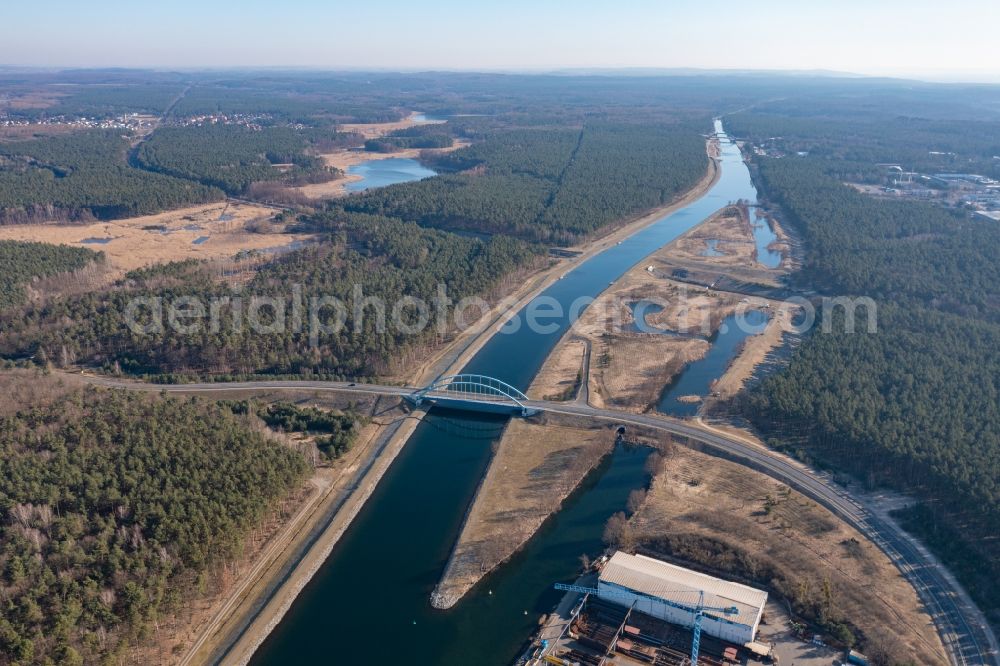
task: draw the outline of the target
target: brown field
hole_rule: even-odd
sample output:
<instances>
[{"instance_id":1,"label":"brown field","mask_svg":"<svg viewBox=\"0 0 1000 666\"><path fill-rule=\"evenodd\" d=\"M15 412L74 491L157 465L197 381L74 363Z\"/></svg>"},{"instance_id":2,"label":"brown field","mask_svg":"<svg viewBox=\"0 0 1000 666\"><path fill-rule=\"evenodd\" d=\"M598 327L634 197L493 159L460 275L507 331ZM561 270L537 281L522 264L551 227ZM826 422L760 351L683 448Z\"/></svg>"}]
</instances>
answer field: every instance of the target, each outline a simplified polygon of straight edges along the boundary
<instances>
[{"instance_id":1,"label":"brown field","mask_svg":"<svg viewBox=\"0 0 1000 666\"><path fill-rule=\"evenodd\" d=\"M596 406L646 411L655 405L664 387L690 362L702 358L710 346L706 339L734 312L752 309L770 309L777 314L763 333L747 339L735 360L713 388L724 399L735 395L761 362L780 344L794 312L779 310L779 301L704 288L668 278L674 266L699 267L713 281L722 273L777 286L786 268L768 269L755 264L752 236L745 210L730 205L649 257L613 284L587 309L550 355L531 388L532 397L558 395L574 382L581 367L579 353L568 348L583 341L590 347L587 399ZM649 300L662 309L645 312L645 322L649 327L682 333L684 337L634 331L634 318L629 304ZM708 239L718 239L721 257L702 257ZM775 223L776 234L783 235Z\"/></svg>"},{"instance_id":2,"label":"brown field","mask_svg":"<svg viewBox=\"0 0 1000 666\"><path fill-rule=\"evenodd\" d=\"M68 134L81 128L67 124L30 124L24 125L4 126L0 127L0 141L13 141Z\"/></svg>"},{"instance_id":3,"label":"brown field","mask_svg":"<svg viewBox=\"0 0 1000 666\"><path fill-rule=\"evenodd\" d=\"M702 358L709 350L709 343L703 340L691 338L680 338L663 335L649 335L640 337L612 336L595 344L590 375L590 403L596 407L625 409L629 411L644 412L654 408L664 387L690 362Z\"/></svg>"},{"instance_id":4,"label":"brown field","mask_svg":"<svg viewBox=\"0 0 1000 666\"><path fill-rule=\"evenodd\" d=\"M607 428L583 428L513 419L508 425L470 511L442 578L432 596L432 604L438 608L450 608L484 576L518 550L535 532L549 515L558 510L563 501L614 445L615 434Z\"/></svg>"},{"instance_id":5,"label":"brown field","mask_svg":"<svg viewBox=\"0 0 1000 666\"><path fill-rule=\"evenodd\" d=\"M16 92L0 96L0 109L9 109L18 110L47 108L53 106L58 100L67 94L61 91L43 90L31 90L29 91Z\"/></svg>"},{"instance_id":6,"label":"brown field","mask_svg":"<svg viewBox=\"0 0 1000 666\"><path fill-rule=\"evenodd\" d=\"M945 664L944 651L929 616L924 612L913 588L879 549L822 507L768 477L734 464L676 446L666 447L663 462L639 511L631 519L623 535L626 545L667 543L674 559L698 564L721 576L735 563L756 562L755 567L770 567L809 599L821 596L825 587L829 589L830 606L848 622L876 634L885 631L897 637L898 663Z\"/></svg>"},{"instance_id":7,"label":"brown field","mask_svg":"<svg viewBox=\"0 0 1000 666\"><path fill-rule=\"evenodd\" d=\"M527 395L535 399L552 400L572 400L577 386L577 379L583 371L583 366L589 343L586 339L579 339L573 338L558 346L550 355L527 391Z\"/></svg>"},{"instance_id":8,"label":"brown field","mask_svg":"<svg viewBox=\"0 0 1000 666\"><path fill-rule=\"evenodd\" d=\"M65 225L43 224L0 226L0 240L21 240L70 245L104 252L113 278L130 270L154 264L189 259L228 259L242 250L268 250L311 238L303 234L255 233L250 230L257 224L266 230L272 226L267 222L274 216L274 209L238 203L219 203L192 207L146 216L82 225ZM90 244L81 242L88 238L113 239L105 244ZM210 237L204 243L194 244L195 240L204 236ZM225 220L220 219L224 214L233 218ZM169 233L160 232L161 227Z\"/></svg>"},{"instance_id":9,"label":"brown field","mask_svg":"<svg viewBox=\"0 0 1000 666\"><path fill-rule=\"evenodd\" d=\"M721 268L733 265L750 267L755 264L755 246L747 211L744 207L734 205L725 207L713 216L677 239L672 245L671 256L705 261ZM716 250L723 256L709 257L703 255L709 248L707 241L717 240Z\"/></svg>"}]
</instances>

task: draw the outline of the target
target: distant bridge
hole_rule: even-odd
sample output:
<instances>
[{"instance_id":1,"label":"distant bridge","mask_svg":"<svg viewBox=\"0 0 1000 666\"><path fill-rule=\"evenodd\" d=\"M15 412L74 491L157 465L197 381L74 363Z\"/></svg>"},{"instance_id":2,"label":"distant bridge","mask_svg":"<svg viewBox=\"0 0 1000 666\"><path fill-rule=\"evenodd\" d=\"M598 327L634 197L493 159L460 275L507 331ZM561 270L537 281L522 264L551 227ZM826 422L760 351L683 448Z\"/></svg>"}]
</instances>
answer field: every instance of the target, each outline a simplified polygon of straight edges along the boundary
<instances>
[{"instance_id":1,"label":"distant bridge","mask_svg":"<svg viewBox=\"0 0 1000 666\"><path fill-rule=\"evenodd\" d=\"M439 378L426 387L405 395L405 399L418 407L427 403L444 407L463 410L506 414L527 417L538 413L540 409L525 404L529 399L523 392L503 381L489 376L474 374L458 374Z\"/></svg>"}]
</instances>

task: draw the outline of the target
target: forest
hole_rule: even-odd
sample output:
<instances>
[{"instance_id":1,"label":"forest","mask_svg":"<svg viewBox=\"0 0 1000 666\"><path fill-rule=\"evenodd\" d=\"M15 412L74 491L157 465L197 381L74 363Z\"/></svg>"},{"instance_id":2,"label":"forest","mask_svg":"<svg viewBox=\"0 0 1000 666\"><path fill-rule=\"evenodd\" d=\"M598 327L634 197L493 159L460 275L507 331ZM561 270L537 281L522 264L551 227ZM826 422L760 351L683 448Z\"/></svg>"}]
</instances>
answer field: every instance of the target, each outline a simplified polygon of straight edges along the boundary
<instances>
[{"instance_id":1,"label":"forest","mask_svg":"<svg viewBox=\"0 0 1000 666\"><path fill-rule=\"evenodd\" d=\"M921 202L879 200L842 185L835 176L843 167L842 163L830 163L820 158L790 158L760 161L760 181L769 199L778 204L807 240L802 277L806 282L835 293L864 294L906 304L918 304L994 321L1000 317L1000 269L995 250L1000 242L1000 226L973 221L963 212L949 211Z\"/></svg>"},{"instance_id":2,"label":"forest","mask_svg":"<svg viewBox=\"0 0 1000 666\"><path fill-rule=\"evenodd\" d=\"M119 132L99 130L24 141L0 142L0 224L52 221L83 221L93 219L111 219L153 213L167 209L222 199L224 194L218 189L186 180L133 168L126 163L128 143Z\"/></svg>"},{"instance_id":3,"label":"forest","mask_svg":"<svg viewBox=\"0 0 1000 666\"><path fill-rule=\"evenodd\" d=\"M424 149L445 148L453 146L454 140L450 133L448 124L436 124L418 125L393 131L382 137L367 140L364 145L367 151L389 153L405 149Z\"/></svg>"},{"instance_id":4,"label":"forest","mask_svg":"<svg viewBox=\"0 0 1000 666\"><path fill-rule=\"evenodd\" d=\"M17 376L23 390L6 392L10 399L0 406L0 651L11 663L118 663L136 641L154 637L162 618L205 590L212 568L240 554L246 534L274 510L275 503L300 485L309 469L303 456L252 429L250 422L214 402L93 389L67 389L51 379Z\"/></svg>"},{"instance_id":5,"label":"forest","mask_svg":"<svg viewBox=\"0 0 1000 666\"><path fill-rule=\"evenodd\" d=\"M143 168L172 176L193 180L221 189L230 194L243 194L253 182L280 181L292 185L321 182L334 179L340 174L337 170L324 166L321 159L306 154L307 141L304 135L288 127L267 127L256 130L238 125L209 125L204 126L166 127L157 131L139 147L135 160ZM337 142L336 132L327 132L325 136L315 135L316 140Z\"/></svg>"},{"instance_id":6,"label":"forest","mask_svg":"<svg viewBox=\"0 0 1000 666\"><path fill-rule=\"evenodd\" d=\"M237 296L201 263L191 261L135 271L107 292L91 293L0 312L0 356L15 358L30 356L50 361L67 359L132 374L199 376L224 378L264 374L327 377L359 377L381 374L426 345L441 341L435 325L413 335L393 325L379 326L375 314L362 311L356 321L353 305L355 287L366 297L379 298L391 305L404 295L432 302L441 283L452 300L474 295L490 296L490 292L509 284L518 270L533 266L540 258L538 249L504 235L482 240L419 227L399 220L338 212L318 213L307 221L313 229L331 235L330 241L286 254L263 266L243 289L246 296L275 297L291 312L292 284L301 285L304 303L314 296L338 298L349 309L342 329L310 339L309 327L286 326L267 334L255 333L228 307L216 332L206 325L195 332L181 333L168 327L160 334L133 334L124 321L127 303L137 297L172 299L188 295L205 300ZM326 311L323 322L334 314Z\"/></svg>"},{"instance_id":7,"label":"forest","mask_svg":"<svg viewBox=\"0 0 1000 666\"><path fill-rule=\"evenodd\" d=\"M277 123L298 123L313 127L329 127L339 123L369 123L398 121L404 116L402 110L395 106L396 101L385 99L379 90L373 95L356 83L333 80L311 82L280 77L236 80L222 82L202 83L192 86L172 110L172 118L214 114L264 115Z\"/></svg>"},{"instance_id":8,"label":"forest","mask_svg":"<svg viewBox=\"0 0 1000 666\"><path fill-rule=\"evenodd\" d=\"M0 241L0 310L24 303L26 296L25 287L36 279L48 277L77 270L92 262L103 260L103 255L86 249L40 243L13 241Z\"/></svg>"},{"instance_id":9,"label":"forest","mask_svg":"<svg viewBox=\"0 0 1000 666\"><path fill-rule=\"evenodd\" d=\"M695 131L654 125L593 123L574 130L519 130L491 132L481 144L435 158L434 165L456 172L435 178L385 187L337 203L345 210L399 218L426 226L485 234L505 233L538 243L570 244L612 222L665 203L695 184L709 166L702 139Z\"/></svg>"},{"instance_id":10,"label":"forest","mask_svg":"<svg viewBox=\"0 0 1000 666\"><path fill-rule=\"evenodd\" d=\"M954 111L958 116L929 117L926 101L908 115L901 115L897 106L875 111L863 99L851 104L833 101L828 98L812 105L801 101L773 102L751 112L737 113L726 117L726 126L736 135L758 142L771 141L790 154L805 150L811 156L871 167L879 163L899 163L907 170L931 173L951 172L974 173L1000 178L1000 161L993 158L1000 154L1000 118L986 119L984 114L969 115L969 111Z\"/></svg>"},{"instance_id":11,"label":"forest","mask_svg":"<svg viewBox=\"0 0 1000 666\"><path fill-rule=\"evenodd\" d=\"M864 333L867 314L862 308L855 333L843 333L843 312L834 310L832 333L817 331L806 337L784 370L761 381L745 400L744 411L777 444L803 456L852 471L872 486L886 484L916 494L939 523L961 524L966 561L952 564L966 574L965 584L996 621L1000 614L1000 561L982 538L1000 533L1000 342L997 249L1000 245L1000 228L928 204L877 200L860 194L829 174L838 168L819 158L758 159L761 188L769 201L779 204L788 222L803 237L807 250L800 281L829 294L871 296L877 301L877 334ZM970 553L975 553L976 566L969 566Z\"/></svg>"}]
</instances>

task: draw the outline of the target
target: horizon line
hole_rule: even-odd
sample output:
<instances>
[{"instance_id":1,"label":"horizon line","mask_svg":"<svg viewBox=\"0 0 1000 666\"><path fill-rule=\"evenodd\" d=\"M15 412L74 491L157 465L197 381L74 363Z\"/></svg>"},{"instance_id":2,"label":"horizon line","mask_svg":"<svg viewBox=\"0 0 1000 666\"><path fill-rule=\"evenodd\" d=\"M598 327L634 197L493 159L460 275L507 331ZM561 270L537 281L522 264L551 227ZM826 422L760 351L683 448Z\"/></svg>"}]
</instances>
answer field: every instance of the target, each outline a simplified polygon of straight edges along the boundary
<instances>
[{"instance_id":1,"label":"horizon line","mask_svg":"<svg viewBox=\"0 0 1000 666\"><path fill-rule=\"evenodd\" d=\"M643 76L766 75L793 76L838 79L883 79L938 84L964 84L993 85L1000 84L1000 70L994 71L977 69L965 70L920 70L877 73L865 73L824 68L767 68L625 65L580 65L517 67L444 67L440 66L412 67L344 65L340 66L292 64L200 65L175 66L169 65L85 65L0 63L0 72L20 70L44 72L103 71L160 72L213 72L240 71L301 72L405 74L483 74L543 76Z\"/></svg>"}]
</instances>

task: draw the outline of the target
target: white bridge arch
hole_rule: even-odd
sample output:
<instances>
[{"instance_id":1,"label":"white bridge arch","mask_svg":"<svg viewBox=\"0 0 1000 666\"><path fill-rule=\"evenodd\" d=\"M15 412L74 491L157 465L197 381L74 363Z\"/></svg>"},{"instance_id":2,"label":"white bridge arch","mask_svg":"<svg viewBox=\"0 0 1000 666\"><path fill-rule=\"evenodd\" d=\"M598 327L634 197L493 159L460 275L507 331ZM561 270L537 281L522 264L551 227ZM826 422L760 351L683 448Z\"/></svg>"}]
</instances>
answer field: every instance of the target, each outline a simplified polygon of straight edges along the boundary
<instances>
[{"instance_id":1,"label":"white bridge arch","mask_svg":"<svg viewBox=\"0 0 1000 666\"><path fill-rule=\"evenodd\" d=\"M407 400L417 406L429 403L451 408L494 413L505 413L522 416L529 416L538 413L538 409L530 407L525 404L529 399L522 391L502 380L479 374L457 374L438 378L433 383L406 396Z\"/></svg>"}]
</instances>

